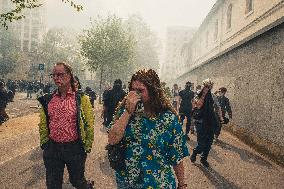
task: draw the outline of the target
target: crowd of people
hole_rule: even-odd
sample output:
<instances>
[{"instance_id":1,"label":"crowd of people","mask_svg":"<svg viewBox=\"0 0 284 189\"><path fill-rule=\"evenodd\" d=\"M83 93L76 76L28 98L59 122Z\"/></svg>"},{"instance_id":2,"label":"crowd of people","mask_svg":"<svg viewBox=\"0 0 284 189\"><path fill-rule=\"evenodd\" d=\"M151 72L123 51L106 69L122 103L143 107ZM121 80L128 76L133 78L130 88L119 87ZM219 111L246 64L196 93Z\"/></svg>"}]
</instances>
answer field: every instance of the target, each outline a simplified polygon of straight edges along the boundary
<instances>
[{"instance_id":1,"label":"crowd of people","mask_svg":"<svg viewBox=\"0 0 284 189\"><path fill-rule=\"evenodd\" d=\"M16 92L22 93L26 93L26 97L27 99L38 98L43 95L52 93L56 88L57 87L53 84L49 82L43 83L39 81L16 80L7 79L6 83L3 79L0 79L0 125L1 125L9 119L9 117L5 110L8 104L9 103L13 102ZM93 108L94 106L94 102L97 98L97 94L91 88L87 86L85 90L85 93L89 96L92 106ZM78 82L79 82L78 76L73 78L77 78ZM79 87L81 91L82 90L80 85Z\"/></svg>"},{"instance_id":2,"label":"crowd of people","mask_svg":"<svg viewBox=\"0 0 284 189\"><path fill-rule=\"evenodd\" d=\"M109 133L109 156L115 156L114 154L123 154L125 156L112 160L111 164L116 171L116 175L118 188L175 188L176 184L173 180L171 176L165 176L165 179L159 180L161 175L175 175L170 172L163 172L168 166L173 167L178 181L177 188L186 188L183 179L183 167L181 161L185 156L189 155L185 145L185 140L190 140L189 134L196 134L197 138L197 143L190 157L191 162L195 163L197 155L201 155L200 162L204 166L209 168L208 157L213 141L218 142L218 138L223 124L227 124L232 117L232 113L229 99L225 96L227 89L222 87L214 93L212 91L214 83L209 79L203 81L201 85L197 85L194 92L192 88L194 84L188 81L183 90L175 83L171 91L165 82L160 82L153 70L145 71L141 70L132 76L129 86L129 93L122 92L121 83L119 85L115 82L113 87L118 87L120 92L116 93L114 89L109 89L104 92L104 109L102 114L105 115L104 120L104 124L107 128ZM175 159L177 162L165 162L164 160ZM181 128L185 121L185 134ZM175 130L175 134L172 136L171 128ZM156 149L153 155L152 149ZM125 165L120 167L123 161ZM108 97L111 90L112 95ZM163 125L161 128L161 121Z\"/></svg>"},{"instance_id":3,"label":"crowd of people","mask_svg":"<svg viewBox=\"0 0 284 189\"><path fill-rule=\"evenodd\" d=\"M172 102L173 106L180 116L182 124L186 116L186 133L185 133L187 140L190 140L189 133L194 134L196 130L197 140L197 144L194 149L191 155L190 160L194 163L198 154L201 154L201 158L200 161L205 167L209 167L209 164L207 160L213 141L218 142L218 138L220 134L221 130L223 124L227 124L232 117L232 112L229 100L225 95L228 90L224 87L218 88L220 89L213 93L212 92L214 82L209 79L207 79L202 82L202 85L197 85L195 93L191 88L193 84L189 81L187 82L184 90L180 90L177 84L174 84L172 91Z\"/></svg>"},{"instance_id":4,"label":"crowd of people","mask_svg":"<svg viewBox=\"0 0 284 189\"><path fill-rule=\"evenodd\" d=\"M184 179L184 167L183 162L185 157L189 155L191 163L195 163L198 153L201 157L200 162L204 166L209 168L208 157L213 141L217 141L221 131L222 125L228 123L233 116L229 100L225 95L228 90L224 87L213 93L213 81L207 79L193 91L193 83L187 81L183 90L175 83L171 91L165 82L161 82L157 74L153 69L140 70L133 74L127 89L120 79L115 80L112 87L107 88L102 95L103 105L102 115L103 123L108 135L108 144L106 148L110 165L115 171L117 185L118 189L161 188L174 188L183 189L188 187ZM43 157L46 173L46 185L48 189L57 189L62 188L64 166L68 170L70 182L75 188L86 189L94 188L94 183L85 178L85 164L88 153L90 153L94 139L94 102L98 96L89 86L83 91L79 78L73 75L72 69L67 63L59 62L54 65L51 76L55 85L50 84L42 85L38 82L8 81L5 88L5 82L0 81L0 107L1 123L8 119L5 109L8 102L14 100L8 97L8 91L12 91L13 95L17 91L26 92L29 99L31 93L40 91L38 98L40 105L40 121L39 125L40 145L43 151ZM190 156L188 148L186 142L190 140L190 134L197 134L197 143ZM182 130L185 121L185 132Z\"/></svg>"}]
</instances>

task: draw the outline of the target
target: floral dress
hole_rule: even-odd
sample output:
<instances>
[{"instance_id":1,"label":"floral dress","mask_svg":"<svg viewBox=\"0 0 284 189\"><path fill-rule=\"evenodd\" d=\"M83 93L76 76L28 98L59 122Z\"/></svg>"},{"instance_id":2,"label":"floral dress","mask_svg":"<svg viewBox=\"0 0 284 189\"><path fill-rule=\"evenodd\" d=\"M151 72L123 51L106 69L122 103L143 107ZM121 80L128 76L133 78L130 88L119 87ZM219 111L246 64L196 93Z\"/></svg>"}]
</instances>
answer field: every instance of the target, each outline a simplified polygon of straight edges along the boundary
<instances>
[{"instance_id":1,"label":"floral dress","mask_svg":"<svg viewBox=\"0 0 284 189\"><path fill-rule=\"evenodd\" d=\"M186 145L186 140L177 116L169 110L152 119L142 114L132 116L126 128L124 136L127 144L126 155L126 170L122 171L116 172L117 187L120 189L162 189L175 189L176 187L175 177L173 169L173 166L178 164L183 158L189 155L188 149ZM124 110L122 109L119 114L121 115ZM113 124L110 124L110 129L111 127Z\"/></svg>"}]
</instances>

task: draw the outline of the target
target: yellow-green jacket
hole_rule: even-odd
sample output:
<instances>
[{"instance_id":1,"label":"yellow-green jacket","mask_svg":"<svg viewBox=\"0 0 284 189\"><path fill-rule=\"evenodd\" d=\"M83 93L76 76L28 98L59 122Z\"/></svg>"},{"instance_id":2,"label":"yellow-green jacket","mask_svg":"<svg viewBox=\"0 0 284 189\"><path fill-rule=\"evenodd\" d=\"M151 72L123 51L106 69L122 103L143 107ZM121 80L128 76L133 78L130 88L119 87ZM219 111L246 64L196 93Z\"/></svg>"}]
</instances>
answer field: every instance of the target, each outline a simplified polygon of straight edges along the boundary
<instances>
[{"instance_id":1,"label":"yellow-green jacket","mask_svg":"<svg viewBox=\"0 0 284 189\"><path fill-rule=\"evenodd\" d=\"M85 152L89 153L91 151L92 145L94 138L94 117L91 104L88 96L84 94L81 92L76 92L76 96L77 118L77 130L79 134L79 138L85 150ZM49 127L48 104L52 98L53 94L47 94L37 99L38 100L42 106L40 110L40 121L39 125L40 143L41 148L43 149L47 146L49 139Z\"/></svg>"}]
</instances>

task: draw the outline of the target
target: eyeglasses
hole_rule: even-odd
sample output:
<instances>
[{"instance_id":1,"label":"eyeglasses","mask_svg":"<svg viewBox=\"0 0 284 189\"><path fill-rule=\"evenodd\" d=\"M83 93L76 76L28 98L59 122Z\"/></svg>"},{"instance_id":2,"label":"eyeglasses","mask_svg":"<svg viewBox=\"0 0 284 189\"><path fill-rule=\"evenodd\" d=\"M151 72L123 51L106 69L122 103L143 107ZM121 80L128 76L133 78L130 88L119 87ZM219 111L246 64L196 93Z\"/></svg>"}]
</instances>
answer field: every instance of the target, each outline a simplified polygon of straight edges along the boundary
<instances>
[{"instance_id":1,"label":"eyeglasses","mask_svg":"<svg viewBox=\"0 0 284 189\"><path fill-rule=\"evenodd\" d=\"M53 78L57 77L58 78L63 78L64 77L66 73L53 73L49 75L51 76L49 77Z\"/></svg>"}]
</instances>

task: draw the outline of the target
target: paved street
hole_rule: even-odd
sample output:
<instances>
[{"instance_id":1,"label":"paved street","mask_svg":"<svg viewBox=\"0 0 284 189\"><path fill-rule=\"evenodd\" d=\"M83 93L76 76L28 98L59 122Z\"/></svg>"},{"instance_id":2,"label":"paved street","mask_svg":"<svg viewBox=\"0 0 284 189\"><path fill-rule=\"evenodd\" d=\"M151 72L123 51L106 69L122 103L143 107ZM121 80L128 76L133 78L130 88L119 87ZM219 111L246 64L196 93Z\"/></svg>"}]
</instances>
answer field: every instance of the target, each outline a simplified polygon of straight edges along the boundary
<instances>
[{"instance_id":1,"label":"paved street","mask_svg":"<svg viewBox=\"0 0 284 189\"><path fill-rule=\"evenodd\" d=\"M27 94L25 93L18 93L18 91L15 95L14 100L14 102L12 102L8 103L6 110L7 114L8 113L10 118L13 118L21 116L28 115L33 113L38 112L37 106L36 95L37 94L32 93L32 98L27 98Z\"/></svg>"},{"instance_id":2,"label":"paved street","mask_svg":"<svg viewBox=\"0 0 284 189\"><path fill-rule=\"evenodd\" d=\"M87 180L93 181L97 189L117 189L115 171L110 167L106 149L108 138L101 116L103 108L109 114L123 97L128 113L134 111L138 113L140 105L135 107L132 101L144 102L144 113L149 119L132 120L134 125L146 125L134 140L148 145L149 150L137 148L132 151L141 155L147 161L138 166L146 169L142 176L160 174L160 167L150 163L158 156L155 146L166 146L166 156L173 155L172 160L176 159L175 151L165 137L171 140L176 133L176 128L171 132L164 132L162 128L172 117L163 115L161 120L153 118L153 113L171 106L181 113L192 116L200 121L200 135L198 139L201 151L206 152L208 145L208 134L220 119L227 123L223 128L218 141L213 143L207 161L200 162L200 155L193 164L188 156L183 159L185 182L188 189L284 189L284 39L284 0L203 0L198 1L182 0L178 1L162 0L142 1L126 0L122 1L104 0L83 1L65 0L0 0L0 189L46 189L46 172L43 160L43 151L40 147L39 125L41 104L36 100L41 94L52 93L51 98L41 98L45 108L44 113L50 128L41 128L40 132L49 131L56 141L73 141L79 133L88 145L88 113L95 113L94 138L91 151L87 156L85 172ZM186 143L190 156L197 143L197 135L191 133ZM85 108L87 99L76 98L81 92L96 100L93 110ZM63 189L73 189L66 167L64 172ZM61 155L68 156L69 151L65 145L53 145L64 150ZM161 174L164 183L159 183L157 187L166 187L165 175ZM74 128L79 123L82 130ZM182 122L184 132L186 124ZM164 156L166 164L169 158ZM97 101L104 101L104 106ZM132 173L135 178L137 170ZM155 131L148 129L153 126Z\"/></svg>"},{"instance_id":3,"label":"paved street","mask_svg":"<svg viewBox=\"0 0 284 189\"><path fill-rule=\"evenodd\" d=\"M209 161L212 168L206 169L200 165L198 159L196 164L191 164L188 158L185 159L186 171L186 178L189 188L247 188L276 188L274 189L283 188L284 184L284 169L278 166L264 157L263 157L228 133L223 132L221 136L221 142L213 146L210 155ZM45 188L45 171L42 160L42 152L38 145L38 134L37 130L38 114L32 114L25 116L12 119L0 127L0 189L11 189L32 188L36 189ZM92 151L88 158L87 162L86 173L87 177L95 181L96 188L110 189L115 187L114 173L109 167L104 148L107 142L106 134L102 128L100 116L100 107L97 103L94 111L96 116L95 135L95 140ZM65 174L64 189L72 188L69 183L67 174ZM194 135L189 143L190 150L197 143ZM14 130L18 130L13 132L13 135L9 134Z\"/></svg>"}]
</instances>

